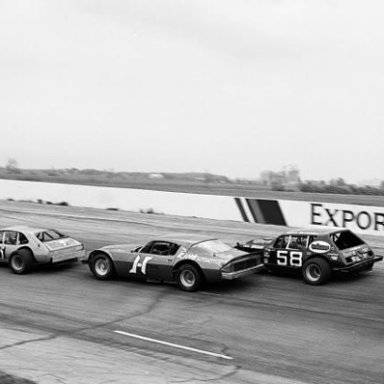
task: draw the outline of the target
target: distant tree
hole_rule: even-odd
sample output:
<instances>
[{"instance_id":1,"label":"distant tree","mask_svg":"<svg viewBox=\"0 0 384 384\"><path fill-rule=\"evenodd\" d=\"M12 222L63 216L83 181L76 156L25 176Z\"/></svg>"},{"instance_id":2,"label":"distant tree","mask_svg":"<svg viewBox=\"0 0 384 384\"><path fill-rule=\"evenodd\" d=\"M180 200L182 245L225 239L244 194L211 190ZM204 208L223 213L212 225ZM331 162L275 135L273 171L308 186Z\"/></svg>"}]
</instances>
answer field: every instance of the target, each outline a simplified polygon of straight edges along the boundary
<instances>
[{"instance_id":1,"label":"distant tree","mask_svg":"<svg viewBox=\"0 0 384 384\"><path fill-rule=\"evenodd\" d=\"M53 168L46 170L45 171L48 176L57 176L59 175L57 171L56 172L55 168L51 167Z\"/></svg>"},{"instance_id":2,"label":"distant tree","mask_svg":"<svg viewBox=\"0 0 384 384\"><path fill-rule=\"evenodd\" d=\"M339 187L343 187L346 186L346 183L344 179L340 177L336 179L331 179L329 184L333 186Z\"/></svg>"},{"instance_id":3,"label":"distant tree","mask_svg":"<svg viewBox=\"0 0 384 384\"><path fill-rule=\"evenodd\" d=\"M215 179L213 175L209 173L205 173L203 177L204 177L204 182L207 184L211 183L215 181Z\"/></svg>"},{"instance_id":4,"label":"distant tree","mask_svg":"<svg viewBox=\"0 0 384 384\"><path fill-rule=\"evenodd\" d=\"M21 172L19 168L17 160L13 158L9 158L5 167L8 173L21 173Z\"/></svg>"}]
</instances>

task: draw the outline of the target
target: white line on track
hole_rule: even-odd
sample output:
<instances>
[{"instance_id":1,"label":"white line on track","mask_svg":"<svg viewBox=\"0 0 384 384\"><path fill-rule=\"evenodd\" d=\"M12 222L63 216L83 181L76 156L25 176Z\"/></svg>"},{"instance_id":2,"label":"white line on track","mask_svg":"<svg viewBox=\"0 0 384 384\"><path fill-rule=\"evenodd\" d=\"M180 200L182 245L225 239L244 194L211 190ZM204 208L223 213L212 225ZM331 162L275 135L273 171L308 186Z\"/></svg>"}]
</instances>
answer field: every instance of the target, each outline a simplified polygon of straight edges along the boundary
<instances>
[{"instance_id":1,"label":"white line on track","mask_svg":"<svg viewBox=\"0 0 384 384\"><path fill-rule=\"evenodd\" d=\"M207 351L189 347L164 341L146 337L139 335L126 332L117 330L112 331L116 333L126 336L146 341L164 345L172 347L189 351L207 355L222 358L228 360L232 360L233 358L232 357Z\"/></svg>"}]
</instances>

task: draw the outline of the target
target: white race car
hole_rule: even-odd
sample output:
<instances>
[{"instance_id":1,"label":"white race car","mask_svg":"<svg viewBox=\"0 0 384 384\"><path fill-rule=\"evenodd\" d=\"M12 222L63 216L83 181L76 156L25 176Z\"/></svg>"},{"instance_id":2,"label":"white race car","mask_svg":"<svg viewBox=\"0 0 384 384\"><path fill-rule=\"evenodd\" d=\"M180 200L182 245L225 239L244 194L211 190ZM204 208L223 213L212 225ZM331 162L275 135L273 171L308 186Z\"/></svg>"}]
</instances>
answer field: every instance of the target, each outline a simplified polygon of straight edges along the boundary
<instances>
[{"instance_id":1,"label":"white race car","mask_svg":"<svg viewBox=\"0 0 384 384\"><path fill-rule=\"evenodd\" d=\"M85 256L85 251L82 243L61 233L57 230L31 227L27 226L15 226L0 230L0 262L7 262L14 273L19 274L23 274L28 273L35 264L57 263L67 261L75 261Z\"/></svg>"}]
</instances>

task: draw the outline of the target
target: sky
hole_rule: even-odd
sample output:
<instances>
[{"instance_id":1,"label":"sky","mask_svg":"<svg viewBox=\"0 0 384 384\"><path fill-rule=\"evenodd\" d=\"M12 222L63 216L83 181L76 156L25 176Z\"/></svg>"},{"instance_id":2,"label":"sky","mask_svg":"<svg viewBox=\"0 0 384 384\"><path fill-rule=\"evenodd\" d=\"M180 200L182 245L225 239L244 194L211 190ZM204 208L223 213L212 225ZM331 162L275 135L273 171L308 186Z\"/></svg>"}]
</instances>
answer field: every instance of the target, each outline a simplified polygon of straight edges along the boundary
<instances>
[{"instance_id":1,"label":"sky","mask_svg":"<svg viewBox=\"0 0 384 384\"><path fill-rule=\"evenodd\" d=\"M22 168L91 168L138 172L210 172L233 177L257 178L262 170L280 170L290 164L299 167L303 179L328 179L341 177L351 182L372 178L384 179L383 149L384 145L384 2L380 0L64 0L0 0L0 166L5 165L10 158L16 159Z\"/></svg>"}]
</instances>

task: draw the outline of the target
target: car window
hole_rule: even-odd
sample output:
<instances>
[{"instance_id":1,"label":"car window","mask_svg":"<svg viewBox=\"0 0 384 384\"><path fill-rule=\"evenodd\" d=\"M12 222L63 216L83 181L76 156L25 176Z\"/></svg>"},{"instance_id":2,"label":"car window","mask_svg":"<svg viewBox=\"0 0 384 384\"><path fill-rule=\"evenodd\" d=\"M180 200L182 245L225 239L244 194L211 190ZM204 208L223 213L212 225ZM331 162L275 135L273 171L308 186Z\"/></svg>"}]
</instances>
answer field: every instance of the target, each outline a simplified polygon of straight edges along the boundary
<instances>
[{"instance_id":1,"label":"car window","mask_svg":"<svg viewBox=\"0 0 384 384\"><path fill-rule=\"evenodd\" d=\"M179 245L175 243L171 243L171 246L169 251L169 255L171 256L175 255L177 251L178 251L180 247Z\"/></svg>"},{"instance_id":2,"label":"car window","mask_svg":"<svg viewBox=\"0 0 384 384\"><path fill-rule=\"evenodd\" d=\"M18 235L19 236L18 239L18 244L23 245L21 244L26 244L28 243L28 239L27 238L24 234L19 232Z\"/></svg>"},{"instance_id":3,"label":"car window","mask_svg":"<svg viewBox=\"0 0 384 384\"><path fill-rule=\"evenodd\" d=\"M330 236L332 240L339 250L342 250L350 248L356 246L363 245L364 243L362 239L361 239L352 232L350 231L342 231L340 232L334 233L330 235Z\"/></svg>"},{"instance_id":4,"label":"car window","mask_svg":"<svg viewBox=\"0 0 384 384\"><path fill-rule=\"evenodd\" d=\"M9 245L17 245L17 238L18 232L14 231L5 231L4 236L4 244Z\"/></svg>"},{"instance_id":5,"label":"car window","mask_svg":"<svg viewBox=\"0 0 384 384\"><path fill-rule=\"evenodd\" d=\"M143 253L150 253L150 251L154 242L152 241L148 243L143 247L142 248L140 252Z\"/></svg>"},{"instance_id":6,"label":"car window","mask_svg":"<svg viewBox=\"0 0 384 384\"><path fill-rule=\"evenodd\" d=\"M221 241L217 240L207 240L209 241L204 241L196 244L191 247L191 249L201 249L210 253L220 253L225 252L231 249L232 249L232 247L225 243Z\"/></svg>"},{"instance_id":7,"label":"car window","mask_svg":"<svg viewBox=\"0 0 384 384\"><path fill-rule=\"evenodd\" d=\"M307 248L308 246L308 236L302 235L291 235L289 240L288 249L293 249L302 250Z\"/></svg>"},{"instance_id":8,"label":"car window","mask_svg":"<svg viewBox=\"0 0 384 384\"><path fill-rule=\"evenodd\" d=\"M289 238L289 236L281 236L275 241L274 248L276 248L285 249L287 246Z\"/></svg>"},{"instance_id":9,"label":"car window","mask_svg":"<svg viewBox=\"0 0 384 384\"><path fill-rule=\"evenodd\" d=\"M44 231L36 233L36 236L40 241L45 242L46 242L63 238L67 237L67 236L55 230L47 230L45 231Z\"/></svg>"},{"instance_id":10,"label":"car window","mask_svg":"<svg viewBox=\"0 0 384 384\"><path fill-rule=\"evenodd\" d=\"M169 243L159 242L155 242L152 247L150 252L151 254L164 255L168 254L169 250Z\"/></svg>"},{"instance_id":11,"label":"car window","mask_svg":"<svg viewBox=\"0 0 384 384\"><path fill-rule=\"evenodd\" d=\"M153 243L151 248L149 252L150 254L163 255L167 256L175 254L178 248L177 244L172 243L168 242L157 241Z\"/></svg>"}]
</instances>

